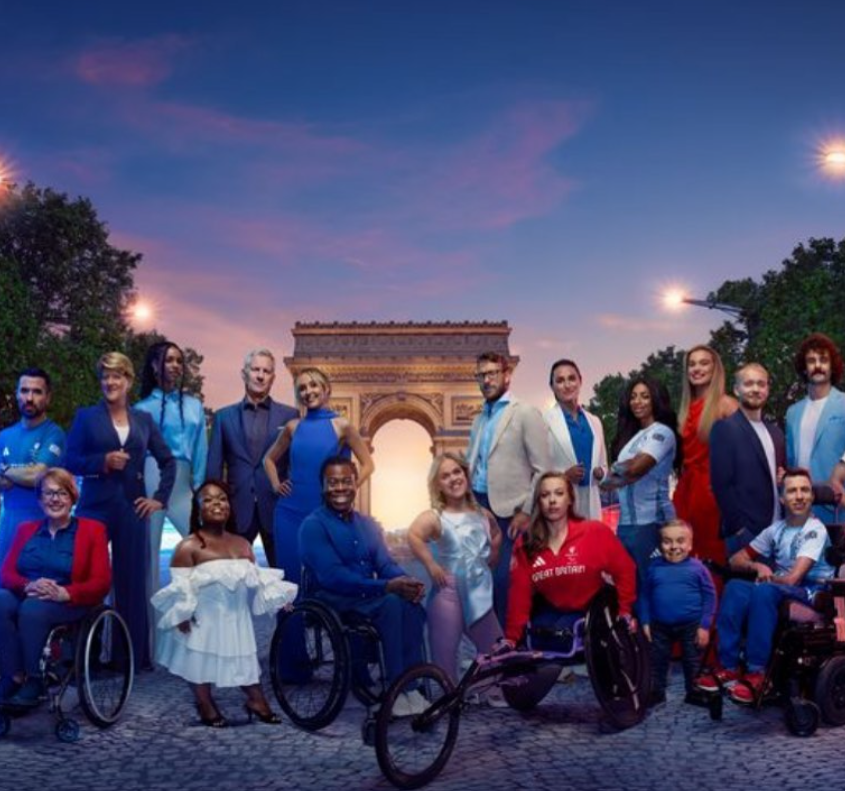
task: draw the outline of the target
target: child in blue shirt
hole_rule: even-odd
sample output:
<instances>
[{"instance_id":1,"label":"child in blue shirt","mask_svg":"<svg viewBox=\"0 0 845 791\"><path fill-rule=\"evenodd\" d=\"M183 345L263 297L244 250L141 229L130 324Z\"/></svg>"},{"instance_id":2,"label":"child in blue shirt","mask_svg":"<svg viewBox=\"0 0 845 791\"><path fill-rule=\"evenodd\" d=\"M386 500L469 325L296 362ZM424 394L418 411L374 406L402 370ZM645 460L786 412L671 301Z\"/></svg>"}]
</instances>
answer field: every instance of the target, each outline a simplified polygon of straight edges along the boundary
<instances>
[{"instance_id":1,"label":"child in blue shirt","mask_svg":"<svg viewBox=\"0 0 845 791\"><path fill-rule=\"evenodd\" d=\"M686 692L686 703L695 701L694 678L698 669L700 653L709 644L709 635L716 611L716 593L709 571L699 560L691 557L693 534L691 526L683 520L676 519L669 522L660 529L660 557L652 561L649 567L644 590L640 596L640 617L644 633L651 643L652 681L651 706L665 701L665 693L673 643L680 641Z\"/></svg>"}]
</instances>

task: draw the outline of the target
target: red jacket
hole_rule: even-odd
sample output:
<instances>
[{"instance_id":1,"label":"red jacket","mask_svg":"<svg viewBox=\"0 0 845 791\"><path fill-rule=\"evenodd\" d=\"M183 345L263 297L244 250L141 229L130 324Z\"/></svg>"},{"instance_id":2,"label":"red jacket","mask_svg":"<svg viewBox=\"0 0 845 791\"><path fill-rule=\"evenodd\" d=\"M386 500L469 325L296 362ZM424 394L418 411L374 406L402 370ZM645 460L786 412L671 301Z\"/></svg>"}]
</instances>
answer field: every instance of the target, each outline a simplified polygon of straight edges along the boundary
<instances>
[{"instance_id":1,"label":"red jacket","mask_svg":"<svg viewBox=\"0 0 845 791\"><path fill-rule=\"evenodd\" d=\"M609 575L617 589L621 614L629 615L636 597L636 566L621 543L607 526L597 521L569 520L567 538L556 555L549 547L541 551L531 561L526 554L522 537L515 544L511 563L505 636L515 642L520 641L531 614L533 596L538 593L552 606L564 612L584 612L604 583L604 575Z\"/></svg>"},{"instance_id":2,"label":"red jacket","mask_svg":"<svg viewBox=\"0 0 845 791\"><path fill-rule=\"evenodd\" d=\"M70 596L69 605L93 606L101 603L109 592L111 585L111 570L108 553L106 527L100 522L82 517L77 517L78 525L74 545L74 553L71 572L71 583L65 586ZM30 581L17 572L17 563L20 552L44 520L20 523L13 543L0 570L1 586L23 596L25 586Z\"/></svg>"}]
</instances>

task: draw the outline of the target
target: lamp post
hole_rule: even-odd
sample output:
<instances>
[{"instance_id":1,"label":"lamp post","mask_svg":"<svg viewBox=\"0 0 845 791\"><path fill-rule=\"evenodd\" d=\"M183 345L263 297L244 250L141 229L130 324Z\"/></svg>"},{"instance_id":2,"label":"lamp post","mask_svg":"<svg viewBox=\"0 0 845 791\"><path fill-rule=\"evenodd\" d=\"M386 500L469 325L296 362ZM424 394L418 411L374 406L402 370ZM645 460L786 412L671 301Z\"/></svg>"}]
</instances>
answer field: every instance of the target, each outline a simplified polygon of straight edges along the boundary
<instances>
[{"instance_id":1,"label":"lamp post","mask_svg":"<svg viewBox=\"0 0 845 791\"><path fill-rule=\"evenodd\" d=\"M664 293L664 303L669 309L678 310L684 305L690 305L711 310L717 310L737 319L745 325L745 330L741 331L747 346L756 330L757 318L749 314L747 310L739 306L729 303L719 302L715 298L699 299L686 296L683 292L675 290Z\"/></svg>"}]
</instances>

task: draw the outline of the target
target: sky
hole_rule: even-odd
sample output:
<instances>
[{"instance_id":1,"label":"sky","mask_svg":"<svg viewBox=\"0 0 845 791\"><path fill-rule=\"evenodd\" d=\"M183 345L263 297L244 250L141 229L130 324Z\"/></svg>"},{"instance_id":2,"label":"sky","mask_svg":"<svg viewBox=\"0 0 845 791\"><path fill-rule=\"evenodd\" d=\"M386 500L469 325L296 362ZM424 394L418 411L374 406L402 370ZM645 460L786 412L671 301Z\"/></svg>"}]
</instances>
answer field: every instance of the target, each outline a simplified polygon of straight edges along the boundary
<instances>
[{"instance_id":1,"label":"sky","mask_svg":"<svg viewBox=\"0 0 845 791\"><path fill-rule=\"evenodd\" d=\"M294 321L507 320L512 327L511 350L522 358L512 389L539 407L548 400L547 368L559 356L574 356L584 372L585 394L605 374L631 370L655 349L703 341L723 317L701 308L668 314L659 297L670 284L701 298L727 279L761 276L811 237L845 237L845 178L827 178L817 165L820 152L832 139L845 139L845 60L841 55L845 5L837 0L793 2L603 2L599 0L307 2L80 3L0 1L4 51L0 69L0 158L17 179L91 198L116 245L144 253L135 279L141 296L155 305L154 327L205 355L206 401L214 408L241 397L238 369L245 350L261 344L290 355ZM290 401L291 385L281 375L277 394Z\"/></svg>"}]
</instances>

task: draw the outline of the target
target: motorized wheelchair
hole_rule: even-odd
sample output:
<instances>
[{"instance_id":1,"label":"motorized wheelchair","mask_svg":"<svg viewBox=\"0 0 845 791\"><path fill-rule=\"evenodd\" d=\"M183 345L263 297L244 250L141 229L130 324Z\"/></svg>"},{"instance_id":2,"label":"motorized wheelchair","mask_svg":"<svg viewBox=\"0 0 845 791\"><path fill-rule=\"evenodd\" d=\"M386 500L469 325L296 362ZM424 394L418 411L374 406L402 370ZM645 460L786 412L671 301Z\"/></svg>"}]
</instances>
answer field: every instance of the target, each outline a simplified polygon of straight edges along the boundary
<instances>
[{"instance_id":1,"label":"motorized wheelchair","mask_svg":"<svg viewBox=\"0 0 845 791\"><path fill-rule=\"evenodd\" d=\"M350 691L368 709L362 728L365 740L374 726L371 708L380 702L384 694L384 663L381 642L375 626L365 618L355 613L339 613L318 598L308 574L304 571L302 585L303 597L297 600L292 607L280 613L271 643L270 672L273 690L282 709L294 724L306 730L317 731L331 724L343 709Z\"/></svg>"},{"instance_id":2,"label":"motorized wheelchair","mask_svg":"<svg viewBox=\"0 0 845 791\"><path fill-rule=\"evenodd\" d=\"M81 709L88 720L100 728L110 727L119 719L128 701L134 680L134 661L129 631L122 617L110 606L102 605L93 609L79 621L54 627L45 642L40 662L40 668L50 707L56 718L55 733L62 742L74 742L80 737L79 721L67 715L63 707L63 700L69 689L75 689ZM0 712L0 736L5 736L10 730L12 718L30 710L5 704Z\"/></svg>"},{"instance_id":3,"label":"motorized wheelchair","mask_svg":"<svg viewBox=\"0 0 845 791\"><path fill-rule=\"evenodd\" d=\"M782 604L763 685L755 695L751 708L756 709L769 702L781 702L785 708L785 722L790 732L799 736L811 736L817 729L822 720L833 726L845 725L845 524L825 525L831 541L826 551L826 559L838 572L814 598L813 606L792 600ZM722 719L722 689L706 697L712 719ZM833 493L826 487L814 487L816 503L833 503ZM728 570L723 570L726 577L739 576Z\"/></svg>"},{"instance_id":4,"label":"motorized wheelchair","mask_svg":"<svg viewBox=\"0 0 845 791\"><path fill-rule=\"evenodd\" d=\"M562 666L586 660L590 680L598 701L611 724L620 730L640 723L646 713L651 684L651 672L648 649L641 634L631 632L628 622L619 617L616 590L606 585L593 599L584 618L579 619L572 629L541 634L545 646L555 637L560 650L542 650L531 647L531 629L528 645L515 650L509 648L478 656L455 686L441 668L432 664L420 664L408 669L388 690L376 719L375 744L378 763L386 778L398 788L413 789L431 782L446 766L457 739L460 717L475 691L494 684L499 685L508 704L518 711L528 711L542 701L556 682ZM430 704L422 713L399 717L392 714L397 695L416 687Z\"/></svg>"}]
</instances>

